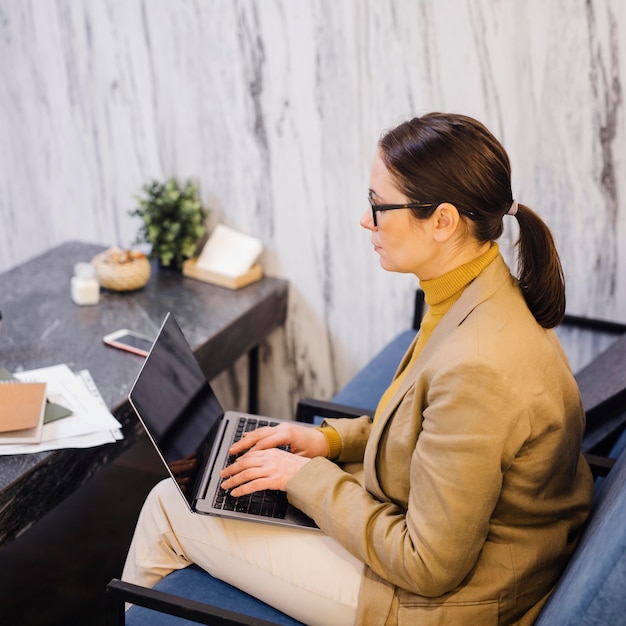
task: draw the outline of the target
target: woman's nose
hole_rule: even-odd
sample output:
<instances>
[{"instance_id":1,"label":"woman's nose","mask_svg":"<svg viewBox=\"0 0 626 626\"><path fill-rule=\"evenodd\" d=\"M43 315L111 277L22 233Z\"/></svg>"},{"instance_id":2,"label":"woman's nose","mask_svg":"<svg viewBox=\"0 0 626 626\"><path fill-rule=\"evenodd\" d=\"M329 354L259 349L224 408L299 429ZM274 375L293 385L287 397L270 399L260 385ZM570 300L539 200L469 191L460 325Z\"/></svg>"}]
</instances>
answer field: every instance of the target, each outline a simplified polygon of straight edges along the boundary
<instances>
[{"instance_id":1,"label":"woman's nose","mask_svg":"<svg viewBox=\"0 0 626 626\"><path fill-rule=\"evenodd\" d=\"M365 210L360 219L360 224L362 228L369 230L374 230L375 226L373 222L373 218L371 209L369 208Z\"/></svg>"}]
</instances>

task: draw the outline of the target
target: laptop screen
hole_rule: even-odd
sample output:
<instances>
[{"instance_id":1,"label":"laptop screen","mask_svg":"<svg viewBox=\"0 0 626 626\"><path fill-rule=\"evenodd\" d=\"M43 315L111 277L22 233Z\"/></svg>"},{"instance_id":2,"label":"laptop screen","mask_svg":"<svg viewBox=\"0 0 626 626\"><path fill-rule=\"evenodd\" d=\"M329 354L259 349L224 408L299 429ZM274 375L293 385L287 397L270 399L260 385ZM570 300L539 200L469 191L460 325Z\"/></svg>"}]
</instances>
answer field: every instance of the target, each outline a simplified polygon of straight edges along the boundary
<instances>
[{"instance_id":1,"label":"laptop screen","mask_svg":"<svg viewBox=\"0 0 626 626\"><path fill-rule=\"evenodd\" d=\"M172 315L168 313L129 395L130 400L159 451L166 462L182 459L198 449L223 415L223 409L208 382L178 324Z\"/></svg>"}]
</instances>

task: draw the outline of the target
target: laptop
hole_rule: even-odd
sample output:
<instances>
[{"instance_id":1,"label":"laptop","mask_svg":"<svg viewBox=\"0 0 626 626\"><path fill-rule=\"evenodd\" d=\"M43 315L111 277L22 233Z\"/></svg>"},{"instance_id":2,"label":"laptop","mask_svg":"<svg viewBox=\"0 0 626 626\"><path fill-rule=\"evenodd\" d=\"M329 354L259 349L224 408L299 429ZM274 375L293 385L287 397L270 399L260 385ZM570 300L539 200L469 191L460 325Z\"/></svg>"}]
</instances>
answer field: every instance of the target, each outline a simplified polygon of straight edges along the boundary
<instances>
[{"instance_id":1,"label":"laptop","mask_svg":"<svg viewBox=\"0 0 626 626\"><path fill-rule=\"evenodd\" d=\"M223 467L236 460L227 453L232 444L245 432L263 426L276 426L283 420L232 411L224 411L173 315L168 313L129 393L129 401L190 510L195 513L299 527L318 528L313 520L287 502L286 493L279 491L263 491L237 498L222 489L219 474ZM198 464L184 490L179 486L168 464L186 457L195 451L198 456Z\"/></svg>"}]
</instances>

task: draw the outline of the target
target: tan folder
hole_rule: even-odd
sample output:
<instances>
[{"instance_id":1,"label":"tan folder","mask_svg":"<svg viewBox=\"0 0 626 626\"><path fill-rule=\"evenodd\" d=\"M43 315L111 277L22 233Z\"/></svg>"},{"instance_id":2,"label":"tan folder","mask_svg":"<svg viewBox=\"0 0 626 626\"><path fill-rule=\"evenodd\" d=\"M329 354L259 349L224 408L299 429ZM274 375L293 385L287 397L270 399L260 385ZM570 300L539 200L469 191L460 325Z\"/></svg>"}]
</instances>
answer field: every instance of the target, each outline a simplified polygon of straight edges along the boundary
<instances>
[{"instance_id":1,"label":"tan folder","mask_svg":"<svg viewBox=\"0 0 626 626\"><path fill-rule=\"evenodd\" d=\"M0 443L38 443L41 439L44 412L46 401L46 384L34 382L1 382L0 387Z\"/></svg>"}]
</instances>

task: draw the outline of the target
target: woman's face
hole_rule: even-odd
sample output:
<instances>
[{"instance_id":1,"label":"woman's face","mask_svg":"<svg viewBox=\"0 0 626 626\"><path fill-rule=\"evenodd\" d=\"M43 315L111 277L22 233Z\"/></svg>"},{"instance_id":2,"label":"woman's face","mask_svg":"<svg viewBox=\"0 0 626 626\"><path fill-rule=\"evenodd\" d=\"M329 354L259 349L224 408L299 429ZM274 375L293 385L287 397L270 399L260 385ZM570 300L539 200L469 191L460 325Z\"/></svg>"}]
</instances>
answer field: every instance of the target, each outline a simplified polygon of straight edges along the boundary
<instances>
[{"instance_id":1,"label":"woman's face","mask_svg":"<svg viewBox=\"0 0 626 626\"><path fill-rule=\"evenodd\" d=\"M425 220L416 220L409 209L402 209L377 212L377 226L374 225L371 208L368 206L360 221L361 226L371 232L371 239L375 252L379 254L381 267L389 271L415 274L421 279L433 278L430 274L434 271L433 263L436 255L436 244L429 235L431 230L430 218ZM397 188L379 153L377 153L373 161L370 179L370 190L374 204L404 204L410 201Z\"/></svg>"}]
</instances>

